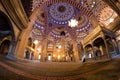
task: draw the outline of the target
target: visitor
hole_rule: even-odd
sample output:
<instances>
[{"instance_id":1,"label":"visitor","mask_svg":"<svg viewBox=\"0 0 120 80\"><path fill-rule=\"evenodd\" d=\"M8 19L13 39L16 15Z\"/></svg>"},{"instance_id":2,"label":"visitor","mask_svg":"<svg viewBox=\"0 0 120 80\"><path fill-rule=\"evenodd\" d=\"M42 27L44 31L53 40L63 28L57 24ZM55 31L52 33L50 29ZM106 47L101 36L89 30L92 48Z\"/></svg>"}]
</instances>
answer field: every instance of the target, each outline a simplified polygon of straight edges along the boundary
<instances>
[{"instance_id":1,"label":"visitor","mask_svg":"<svg viewBox=\"0 0 120 80\"><path fill-rule=\"evenodd\" d=\"M41 57L41 53L39 53L38 58L40 61Z\"/></svg>"},{"instance_id":2,"label":"visitor","mask_svg":"<svg viewBox=\"0 0 120 80\"><path fill-rule=\"evenodd\" d=\"M85 54L82 58L82 62L85 62Z\"/></svg>"},{"instance_id":3,"label":"visitor","mask_svg":"<svg viewBox=\"0 0 120 80\"><path fill-rule=\"evenodd\" d=\"M29 54L30 54L28 50L25 52L25 59L29 59Z\"/></svg>"},{"instance_id":4,"label":"visitor","mask_svg":"<svg viewBox=\"0 0 120 80\"><path fill-rule=\"evenodd\" d=\"M31 55L31 60L35 59L34 58L34 52L32 52Z\"/></svg>"}]
</instances>

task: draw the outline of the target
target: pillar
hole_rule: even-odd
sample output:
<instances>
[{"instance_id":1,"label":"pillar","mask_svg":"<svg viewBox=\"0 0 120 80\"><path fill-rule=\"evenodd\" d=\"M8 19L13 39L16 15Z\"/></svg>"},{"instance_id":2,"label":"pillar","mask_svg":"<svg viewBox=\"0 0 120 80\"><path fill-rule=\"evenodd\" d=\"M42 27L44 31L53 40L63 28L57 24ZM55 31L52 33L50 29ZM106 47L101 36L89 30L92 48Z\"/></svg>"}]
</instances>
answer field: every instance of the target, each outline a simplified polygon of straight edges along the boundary
<instances>
[{"instance_id":1,"label":"pillar","mask_svg":"<svg viewBox=\"0 0 120 80\"><path fill-rule=\"evenodd\" d=\"M64 38L65 40L65 36L61 36L61 42L62 50L61 54L62 52L61 57L62 61L66 60L65 59L65 54L66 56L65 51L65 43L66 45Z\"/></svg>"},{"instance_id":2,"label":"pillar","mask_svg":"<svg viewBox=\"0 0 120 80\"><path fill-rule=\"evenodd\" d=\"M100 48L99 48L101 52L101 55L104 55L102 45L100 45Z\"/></svg>"},{"instance_id":3,"label":"pillar","mask_svg":"<svg viewBox=\"0 0 120 80\"><path fill-rule=\"evenodd\" d=\"M29 19L31 20L28 22L28 26L26 26L27 28L21 31L17 45L16 51L17 49L16 53L17 57L22 58L24 58L24 53L26 49L28 41L28 37L29 37L31 30L32 32L33 25L36 19L37 19L37 15L39 15L39 10L40 12L39 8L36 8L33 12Z\"/></svg>"},{"instance_id":4,"label":"pillar","mask_svg":"<svg viewBox=\"0 0 120 80\"><path fill-rule=\"evenodd\" d=\"M54 61L57 61L57 57L56 50L56 43L54 42L53 50L53 54L54 56L53 57Z\"/></svg>"},{"instance_id":5,"label":"pillar","mask_svg":"<svg viewBox=\"0 0 120 80\"><path fill-rule=\"evenodd\" d=\"M115 44L112 39L111 37L111 42L113 43L111 43L114 49L114 54L116 55L117 48L116 50Z\"/></svg>"},{"instance_id":6,"label":"pillar","mask_svg":"<svg viewBox=\"0 0 120 80\"><path fill-rule=\"evenodd\" d=\"M115 48L116 54L119 54L119 50L118 45L115 39L112 39L112 42Z\"/></svg>"},{"instance_id":7,"label":"pillar","mask_svg":"<svg viewBox=\"0 0 120 80\"><path fill-rule=\"evenodd\" d=\"M16 50L16 46L17 42L16 41L12 41L10 45L9 52L8 50L8 55L6 57L9 59L13 60L17 60L16 53L15 55Z\"/></svg>"},{"instance_id":8,"label":"pillar","mask_svg":"<svg viewBox=\"0 0 120 80\"><path fill-rule=\"evenodd\" d=\"M117 42L119 54L120 54L120 40L117 41Z\"/></svg>"},{"instance_id":9,"label":"pillar","mask_svg":"<svg viewBox=\"0 0 120 80\"><path fill-rule=\"evenodd\" d=\"M105 36L103 32L100 33L102 37L106 48L106 53L107 51L108 58L112 58L111 57L109 53L107 43L105 39Z\"/></svg>"},{"instance_id":10,"label":"pillar","mask_svg":"<svg viewBox=\"0 0 120 80\"><path fill-rule=\"evenodd\" d=\"M73 49L75 60L75 62L78 62L79 61L78 48L77 43L74 39L73 44Z\"/></svg>"},{"instance_id":11,"label":"pillar","mask_svg":"<svg viewBox=\"0 0 120 80\"><path fill-rule=\"evenodd\" d=\"M84 55L86 59L86 47L83 47L84 53L85 54L81 57L84 57Z\"/></svg>"},{"instance_id":12,"label":"pillar","mask_svg":"<svg viewBox=\"0 0 120 80\"><path fill-rule=\"evenodd\" d=\"M94 47L92 41L90 39L90 41L92 48L92 57L96 56L94 54Z\"/></svg>"},{"instance_id":13,"label":"pillar","mask_svg":"<svg viewBox=\"0 0 120 80\"><path fill-rule=\"evenodd\" d=\"M47 59L47 39L45 37L42 41L42 48L41 59L42 61L46 61Z\"/></svg>"},{"instance_id":14,"label":"pillar","mask_svg":"<svg viewBox=\"0 0 120 80\"><path fill-rule=\"evenodd\" d=\"M79 58L81 61L82 57L82 53L83 51L82 44L77 44L78 46L78 52Z\"/></svg>"}]
</instances>

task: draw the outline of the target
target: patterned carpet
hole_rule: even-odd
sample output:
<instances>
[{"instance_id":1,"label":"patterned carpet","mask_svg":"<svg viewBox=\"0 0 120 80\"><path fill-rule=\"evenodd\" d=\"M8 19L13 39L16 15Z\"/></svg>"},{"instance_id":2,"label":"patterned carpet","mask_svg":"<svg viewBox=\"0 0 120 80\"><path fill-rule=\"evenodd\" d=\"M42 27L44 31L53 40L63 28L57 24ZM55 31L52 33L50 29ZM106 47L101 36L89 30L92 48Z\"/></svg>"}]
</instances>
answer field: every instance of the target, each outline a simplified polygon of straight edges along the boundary
<instances>
[{"instance_id":1,"label":"patterned carpet","mask_svg":"<svg viewBox=\"0 0 120 80\"><path fill-rule=\"evenodd\" d=\"M104 77L106 78L102 79L103 80L118 80L120 79L119 74L120 76L120 71L118 67L120 67L120 58L110 61L95 63L83 63L85 64L78 62L77 63L71 62L68 63L64 62L37 62L23 61L17 60L19 61L13 61L9 60L2 56L0 56L0 80L101 80L101 78ZM106 74L111 73L112 71L112 74L104 76ZM100 78L98 77L102 76ZM118 74L115 73L117 72ZM95 74L95 78L94 76Z\"/></svg>"}]
</instances>

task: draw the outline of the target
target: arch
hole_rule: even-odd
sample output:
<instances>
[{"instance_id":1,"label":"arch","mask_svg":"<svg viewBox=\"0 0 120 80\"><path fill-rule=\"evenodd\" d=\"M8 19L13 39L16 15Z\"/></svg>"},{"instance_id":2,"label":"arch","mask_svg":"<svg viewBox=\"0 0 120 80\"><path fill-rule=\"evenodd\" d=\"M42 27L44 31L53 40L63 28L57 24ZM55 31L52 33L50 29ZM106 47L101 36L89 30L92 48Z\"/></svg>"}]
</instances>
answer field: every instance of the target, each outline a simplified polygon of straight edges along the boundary
<instances>
[{"instance_id":1,"label":"arch","mask_svg":"<svg viewBox=\"0 0 120 80\"><path fill-rule=\"evenodd\" d=\"M114 51L114 46L113 45L112 38L110 36L106 35L105 37L107 45L108 45L108 51L110 52Z\"/></svg>"},{"instance_id":2,"label":"arch","mask_svg":"<svg viewBox=\"0 0 120 80\"><path fill-rule=\"evenodd\" d=\"M15 40L15 35L14 30L12 24L10 20L6 14L4 12L0 11L0 35L1 47L0 45L1 53L2 53L8 56L7 57L9 56L7 55L13 55L14 54L16 45L12 45L16 43L14 42ZM7 40L5 40L6 37Z\"/></svg>"},{"instance_id":3,"label":"arch","mask_svg":"<svg viewBox=\"0 0 120 80\"><path fill-rule=\"evenodd\" d=\"M92 47L92 46L93 45L89 44L85 46L85 48Z\"/></svg>"},{"instance_id":4,"label":"arch","mask_svg":"<svg viewBox=\"0 0 120 80\"><path fill-rule=\"evenodd\" d=\"M11 41L9 40L5 40L1 43L0 48L0 54L7 55L8 53Z\"/></svg>"},{"instance_id":5,"label":"arch","mask_svg":"<svg viewBox=\"0 0 120 80\"><path fill-rule=\"evenodd\" d=\"M15 39L15 34L13 28L13 27L10 20L4 12L0 11L0 32L3 31L3 32L6 31L10 31L10 34L12 37L13 42ZM1 26L2 26L2 27L1 28Z\"/></svg>"},{"instance_id":6,"label":"arch","mask_svg":"<svg viewBox=\"0 0 120 80\"><path fill-rule=\"evenodd\" d=\"M85 46L85 57L88 58L92 58L93 53L92 46L93 45L89 44Z\"/></svg>"},{"instance_id":7,"label":"arch","mask_svg":"<svg viewBox=\"0 0 120 80\"><path fill-rule=\"evenodd\" d=\"M96 39L95 39L93 43L93 46L95 46L99 47L101 45L99 44L103 44L100 42L104 42L104 40L100 37Z\"/></svg>"},{"instance_id":8,"label":"arch","mask_svg":"<svg viewBox=\"0 0 120 80\"><path fill-rule=\"evenodd\" d=\"M111 57L114 57L117 53L117 45L115 45L115 42L113 38L109 36L106 36L106 42L108 47L108 51Z\"/></svg>"},{"instance_id":9,"label":"arch","mask_svg":"<svg viewBox=\"0 0 120 80\"><path fill-rule=\"evenodd\" d=\"M116 39L112 39L112 41L114 48L114 53L115 55L120 53L119 52L118 46L116 42Z\"/></svg>"},{"instance_id":10,"label":"arch","mask_svg":"<svg viewBox=\"0 0 120 80\"><path fill-rule=\"evenodd\" d=\"M20 58L24 58L24 53L26 50L26 48L28 44L28 39L31 32L32 31L34 22L39 14L39 10L40 12L39 8L36 8L30 16L29 19L30 19L28 24L27 28L23 30L23 33L22 31L20 38L19 36L20 40L18 44L17 53L17 55L16 56Z\"/></svg>"},{"instance_id":11,"label":"arch","mask_svg":"<svg viewBox=\"0 0 120 80\"><path fill-rule=\"evenodd\" d=\"M96 41L95 39L93 43L94 49L94 56L97 57L95 56L100 56L107 52L106 49L104 41L102 37L97 38Z\"/></svg>"}]
</instances>

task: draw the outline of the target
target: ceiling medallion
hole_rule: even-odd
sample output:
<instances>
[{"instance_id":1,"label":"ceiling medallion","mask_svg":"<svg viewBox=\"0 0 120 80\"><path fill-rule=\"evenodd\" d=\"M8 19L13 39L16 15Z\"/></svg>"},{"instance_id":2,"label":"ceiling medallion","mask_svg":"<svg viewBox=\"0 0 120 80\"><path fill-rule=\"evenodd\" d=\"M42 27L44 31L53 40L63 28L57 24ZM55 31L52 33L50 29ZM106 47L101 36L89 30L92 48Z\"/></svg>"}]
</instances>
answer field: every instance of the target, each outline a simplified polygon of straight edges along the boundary
<instances>
[{"instance_id":1,"label":"ceiling medallion","mask_svg":"<svg viewBox=\"0 0 120 80\"><path fill-rule=\"evenodd\" d=\"M65 6L62 5L58 7L58 11L61 12L65 12L66 9Z\"/></svg>"}]
</instances>

